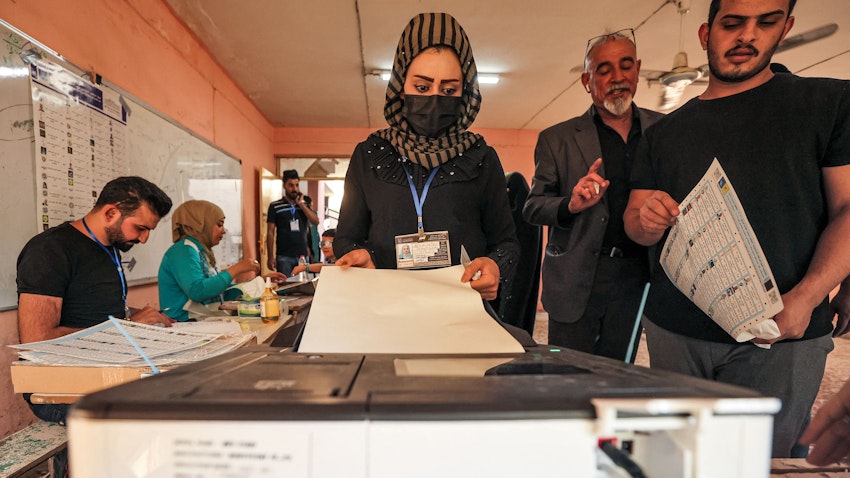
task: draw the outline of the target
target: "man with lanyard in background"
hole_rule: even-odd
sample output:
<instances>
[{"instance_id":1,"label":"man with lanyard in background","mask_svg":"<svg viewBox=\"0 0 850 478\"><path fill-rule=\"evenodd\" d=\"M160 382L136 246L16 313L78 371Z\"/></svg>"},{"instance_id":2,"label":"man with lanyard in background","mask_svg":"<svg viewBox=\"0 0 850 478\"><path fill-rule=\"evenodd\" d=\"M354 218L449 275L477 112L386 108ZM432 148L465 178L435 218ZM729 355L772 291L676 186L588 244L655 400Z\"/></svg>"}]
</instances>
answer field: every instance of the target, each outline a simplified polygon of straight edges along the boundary
<instances>
[{"instance_id":1,"label":"man with lanyard in background","mask_svg":"<svg viewBox=\"0 0 850 478\"><path fill-rule=\"evenodd\" d=\"M119 177L106 184L91 211L79 220L64 223L36 235L24 247L17 260L18 319L20 342L25 343L54 339L106 321L110 315L140 323L169 326L174 321L148 305L141 309L131 309L127 303L127 283L122 266L120 252L126 252L136 243L145 243L161 218L170 211L172 203L168 196L155 185L140 177ZM41 419L64 423L68 405L31 405L34 413Z\"/></svg>"},{"instance_id":2,"label":"man with lanyard in background","mask_svg":"<svg viewBox=\"0 0 850 478\"><path fill-rule=\"evenodd\" d=\"M310 225L318 225L318 215L304 202L304 197L299 188L299 177L296 170L285 170L282 175L284 190L284 195L280 200L274 201L269 205L267 216L268 227L267 234L267 265L270 270L275 270L287 276L291 275L293 268L297 265L300 256L308 257L308 237Z\"/></svg>"}]
</instances>

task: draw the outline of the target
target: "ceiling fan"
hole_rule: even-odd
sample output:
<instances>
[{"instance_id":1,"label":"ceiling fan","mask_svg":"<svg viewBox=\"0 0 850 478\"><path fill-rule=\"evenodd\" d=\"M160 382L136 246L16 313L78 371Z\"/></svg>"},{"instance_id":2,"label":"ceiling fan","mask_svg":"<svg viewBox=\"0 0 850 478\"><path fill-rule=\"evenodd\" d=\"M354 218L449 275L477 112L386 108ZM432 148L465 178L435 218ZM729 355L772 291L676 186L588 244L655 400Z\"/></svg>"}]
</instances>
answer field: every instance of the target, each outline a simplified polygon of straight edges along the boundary
<instances>
[{"instance_id":1,"label":"ceiling fan","mask_svg":"<svg viewBox=\"0 0 850 478\"><path fill-rule=\"evenodd\" d=\"M662 86L658 107L659 111L668 111L676 107L680 102L686 87L695 83L707 83L709 69L707 63L695 68L688 66L687 54L684 50L683 36L684 24L684 19L690 8L691 0L668 0L676 5L680 18L679 50L674 57L672 69L667 71L653 70L641 70L641 76L647 79L650 85L657 83ZM835 33L839 26L835 23L829 23L814 29L795 35L787 37L780 43L774 53L778 53L792 49L829 36Z\"/></svg>"},{"instance_id":2,"label":"ceiling fan","mask_svg":"<svg viewBox=\"0 0 850 478\"><path fill-rule=\"evenodd\" d=\"M707 82L707 66L696 68L688 66L687 54L684 50L684 39L683 35L685 16L690 11L691 0L671 0L670 4L675 3L680 17L679 50L674 56L672 69L668 71L652 70L642 70L641 74L650 84L659 83L662 87L658 108L662 111L667 111L675 107L680 101L686 87L696 82Z\"/></svg>"}]
</instances>

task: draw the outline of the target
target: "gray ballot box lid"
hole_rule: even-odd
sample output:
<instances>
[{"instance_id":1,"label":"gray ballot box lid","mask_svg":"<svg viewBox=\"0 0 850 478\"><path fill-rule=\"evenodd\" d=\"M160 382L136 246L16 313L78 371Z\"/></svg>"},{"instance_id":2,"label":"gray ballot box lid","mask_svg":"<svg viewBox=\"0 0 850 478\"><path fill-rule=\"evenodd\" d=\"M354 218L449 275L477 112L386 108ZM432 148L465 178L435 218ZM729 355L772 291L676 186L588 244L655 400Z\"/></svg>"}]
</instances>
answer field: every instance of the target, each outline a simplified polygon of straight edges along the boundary
<instances>
[{"instance_id":1,"label":"gray ballot box lid","mask_svg":"<svg viewBox=\"0 0 850 478\"><path fill-rule=\"evenodd\" d=\"M715 398L756 399L762 396L748 389L628 364L605 358L550 346L528 347L526 353L485 355L301 354L284 348L252 346L83 397L72 410L71 418L198 420L334 420L449 419L461 416L473 419L491 419L524 417L549 418L594 418L595 412L591 400L597 398ZM742 409L735 413L765 413L763 408L753 407L749 412L744 399Z\"/></svg>"}]
</instances>

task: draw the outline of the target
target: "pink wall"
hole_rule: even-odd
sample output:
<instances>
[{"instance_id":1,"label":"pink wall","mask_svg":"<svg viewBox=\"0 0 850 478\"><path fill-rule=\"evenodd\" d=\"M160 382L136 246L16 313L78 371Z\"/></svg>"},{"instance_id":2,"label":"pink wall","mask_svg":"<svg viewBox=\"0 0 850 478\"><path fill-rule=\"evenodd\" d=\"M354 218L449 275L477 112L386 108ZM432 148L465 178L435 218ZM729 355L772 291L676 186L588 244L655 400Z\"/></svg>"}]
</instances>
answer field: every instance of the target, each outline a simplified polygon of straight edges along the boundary
<instances>
[{"instance_id":1,"label":"pink wall","mask_svg":"<svg viewBox=\"0 0 850 478\"><path fill-rule=\"evenodd\" d=\"M278 173L274 156L346 156L370 133L369 129L274 128L252 104L191 33L173 14L162 0L44 0L32 1L0 0L0 18L58 52L75 65L97 73L172 119L242 160L243 190L243 227L245 254L255 256L258 233L258 173L261 167ZM4 437L30 423L34 419L19 395L13 394L7 364L17 358L5 345L19 342L15 311L0 312L0 437ZM506 130L480 130L490 144L497 149L506 171L519 171L530 180L533 170L532 155L537 132ZM131 305L158 304L156 285L133 287L128 295Z\"/></svg>"}]
</instances>

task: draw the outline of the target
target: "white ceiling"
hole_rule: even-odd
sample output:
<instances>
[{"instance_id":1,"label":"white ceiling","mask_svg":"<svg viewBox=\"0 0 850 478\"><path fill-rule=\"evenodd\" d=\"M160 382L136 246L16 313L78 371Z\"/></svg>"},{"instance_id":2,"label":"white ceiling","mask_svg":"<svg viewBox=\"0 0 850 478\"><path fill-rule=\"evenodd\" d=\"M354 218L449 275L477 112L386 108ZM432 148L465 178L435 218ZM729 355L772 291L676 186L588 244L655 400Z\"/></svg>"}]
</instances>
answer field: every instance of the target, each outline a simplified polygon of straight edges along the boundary
<instances>
[{"instance_id":1,"label":"white ceiling","mask_svg":"<svg viewBox=\"0 0 850 478\"><path fill-rule=\"evenodd\" d=\"M581 64L587 39L604 32L634 26L643 70L668 70L679 47L680 18L674 0L177 0L166 0L274 126L384 128L383 107L386 83L367 72L390 67L400 34L409 19L419 12L446 11L456 17L469 35L479 72L501 74L499 85L481 85L483 104L474 127L538 130L582 113L591 104L574 68ZM832 36L775 55L774 60L803 76L850 78L850 0L800 0L795 9L796 22L790 36L833 22L840 26ZM706 20L709 0L691 0L690 12L685 15L684 44L691 67L706 63L697 38L697 28ZM639 105L657 110L661 86L642 81L635 99ZM687 86L684 99L698 95L705 85Z\"/></svg>"}]
</instances>

